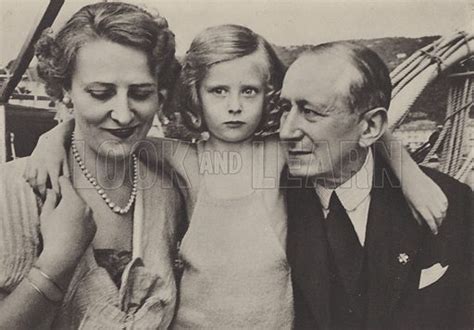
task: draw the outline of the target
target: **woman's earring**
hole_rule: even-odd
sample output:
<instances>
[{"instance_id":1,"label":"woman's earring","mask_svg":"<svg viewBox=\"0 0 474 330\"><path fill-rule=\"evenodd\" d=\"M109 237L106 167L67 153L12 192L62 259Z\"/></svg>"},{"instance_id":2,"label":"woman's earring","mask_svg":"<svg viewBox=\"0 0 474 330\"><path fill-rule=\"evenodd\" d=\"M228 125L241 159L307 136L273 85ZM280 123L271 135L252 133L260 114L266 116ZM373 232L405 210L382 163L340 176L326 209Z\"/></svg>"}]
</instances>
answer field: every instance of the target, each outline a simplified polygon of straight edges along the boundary
<instances>
[{"instance_id":1,"label":"woman's earring","mask_svg":"<svg viewBox=\"0 0 474 330\"><path fill-rule=\"evenodd\" d=\"M62 99L62 103L65 103L63 104L68 105L70 102L71 104L71 99L68 95L64 95Z\"/></svg>"},{"instance_id":2,"label":"woman's earring","mask_svg":"<svg viewBox=\"0 0 474 330\"><path fill-rule=\"evenodd\" d=\"M69 95L69 94L65 93L61 101L67 108L72 108L73 106L72 101Z\"/></svg>"}]
</instances>

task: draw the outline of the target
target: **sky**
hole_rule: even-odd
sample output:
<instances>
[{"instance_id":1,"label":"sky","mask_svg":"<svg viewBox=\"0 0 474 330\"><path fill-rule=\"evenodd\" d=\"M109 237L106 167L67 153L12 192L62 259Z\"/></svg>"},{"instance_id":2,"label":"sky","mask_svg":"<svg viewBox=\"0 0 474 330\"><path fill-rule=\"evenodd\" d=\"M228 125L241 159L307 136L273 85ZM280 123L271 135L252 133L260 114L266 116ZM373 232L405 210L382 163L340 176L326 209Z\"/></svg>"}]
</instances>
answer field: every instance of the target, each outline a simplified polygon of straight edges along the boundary
<instances>
[{"instance_id":1,"label":"sky","mask_svg":"<svg viewBox=\"0 0 474 330\"><path fill-rule=\"evenodd\" d=\"M284 46L307 44L316 44L332 40L357 39L365 39L396 36L413 37L450 34L457 29L474 31L474 0L348 0L342 1L314 0L130 0L126 2L142 4L154 9L167 18L170 26L176 36L178 55L184 54L196 34L206 27L226 23L241 24L249 27L275 44ZM0 0L0 65L5 65L10 59L15 58L24 40L49 0ZM78 9L84 5L96 1L84 0L66 0L53 28L57 28Z\"/></svg>"}]
</instances>

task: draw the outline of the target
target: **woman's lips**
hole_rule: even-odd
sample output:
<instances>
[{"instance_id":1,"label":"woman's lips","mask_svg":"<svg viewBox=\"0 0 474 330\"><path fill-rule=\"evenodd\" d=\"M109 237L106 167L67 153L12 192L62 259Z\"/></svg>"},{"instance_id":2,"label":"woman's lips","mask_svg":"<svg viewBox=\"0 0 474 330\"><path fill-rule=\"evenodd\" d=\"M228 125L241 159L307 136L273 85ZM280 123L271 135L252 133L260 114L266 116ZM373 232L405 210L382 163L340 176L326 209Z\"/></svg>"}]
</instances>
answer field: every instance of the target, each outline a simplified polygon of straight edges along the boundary
<instances>
[{"instance_id":1,"label":"woman's lips","mask_svg":"<svg viewBox=\"0 0 474 330\"><path fill-rule=\"evenodd\" d=\"M121 139L125 139L131 136L135 131L137 127L136 126L134 127L123 128L113 129L105 129L106 131L115 136Z\"/></svg>"}]
</instances>

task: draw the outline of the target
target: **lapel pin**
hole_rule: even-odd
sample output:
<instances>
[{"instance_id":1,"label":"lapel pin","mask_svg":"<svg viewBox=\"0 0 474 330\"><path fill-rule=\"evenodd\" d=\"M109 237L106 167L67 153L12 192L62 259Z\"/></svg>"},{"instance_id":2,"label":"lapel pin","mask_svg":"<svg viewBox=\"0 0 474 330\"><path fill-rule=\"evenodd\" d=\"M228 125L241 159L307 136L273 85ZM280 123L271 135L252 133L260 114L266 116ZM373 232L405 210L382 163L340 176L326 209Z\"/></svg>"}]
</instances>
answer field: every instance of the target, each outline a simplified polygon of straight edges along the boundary
<instances>
[{"instance_id":1,"label":"lapel pin","mask_svg":"<svg viewBox=\"0 0 474 330\"><path fill-rule=\"evenodd\" d=\"M397 258L399 263L403 265L405 265L410 261L409 256L405 253L400 253Z\"/></svg>"}]
</instances>

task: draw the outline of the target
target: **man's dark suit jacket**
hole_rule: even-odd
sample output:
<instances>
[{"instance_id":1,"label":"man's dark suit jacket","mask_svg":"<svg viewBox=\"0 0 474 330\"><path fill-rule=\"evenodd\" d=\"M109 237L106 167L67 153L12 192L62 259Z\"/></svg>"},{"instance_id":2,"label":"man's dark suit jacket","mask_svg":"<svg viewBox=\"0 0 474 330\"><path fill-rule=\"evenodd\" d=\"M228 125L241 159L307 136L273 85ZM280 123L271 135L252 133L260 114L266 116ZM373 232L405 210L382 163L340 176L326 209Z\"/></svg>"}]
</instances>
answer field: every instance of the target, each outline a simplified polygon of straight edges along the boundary
<instances>
[{"instance_id":1,"label":"man's dark suit jacket","mask_svg":"<svg viewBox=\"0 0 474 330\"><path fill-rule=\"evenodd\" d=\"M426 169L426 173L438 184L447 196L449 203L447 214L437 236L432 235L427 227L419 226L411 214L398 182L385 164L375 156L374 179L368 218L365 246L368 257L368 302L366 320L366 329L472 329L472 248L471 244L472 230L472 192L469 187L437 171ZM287 253L292 272L295 301L295 329L331 329L329 305L329 286L327 246L321 222L323 214L318 197L310 184L300 188L295 187L306 182L284 175L282 183L287 195L288 227ZM420 272L438 263L450 266L441 278L423 289L419 289ZM409 259L406 263L398 257L407 255Z\"/></svg>"}]
</instances>

